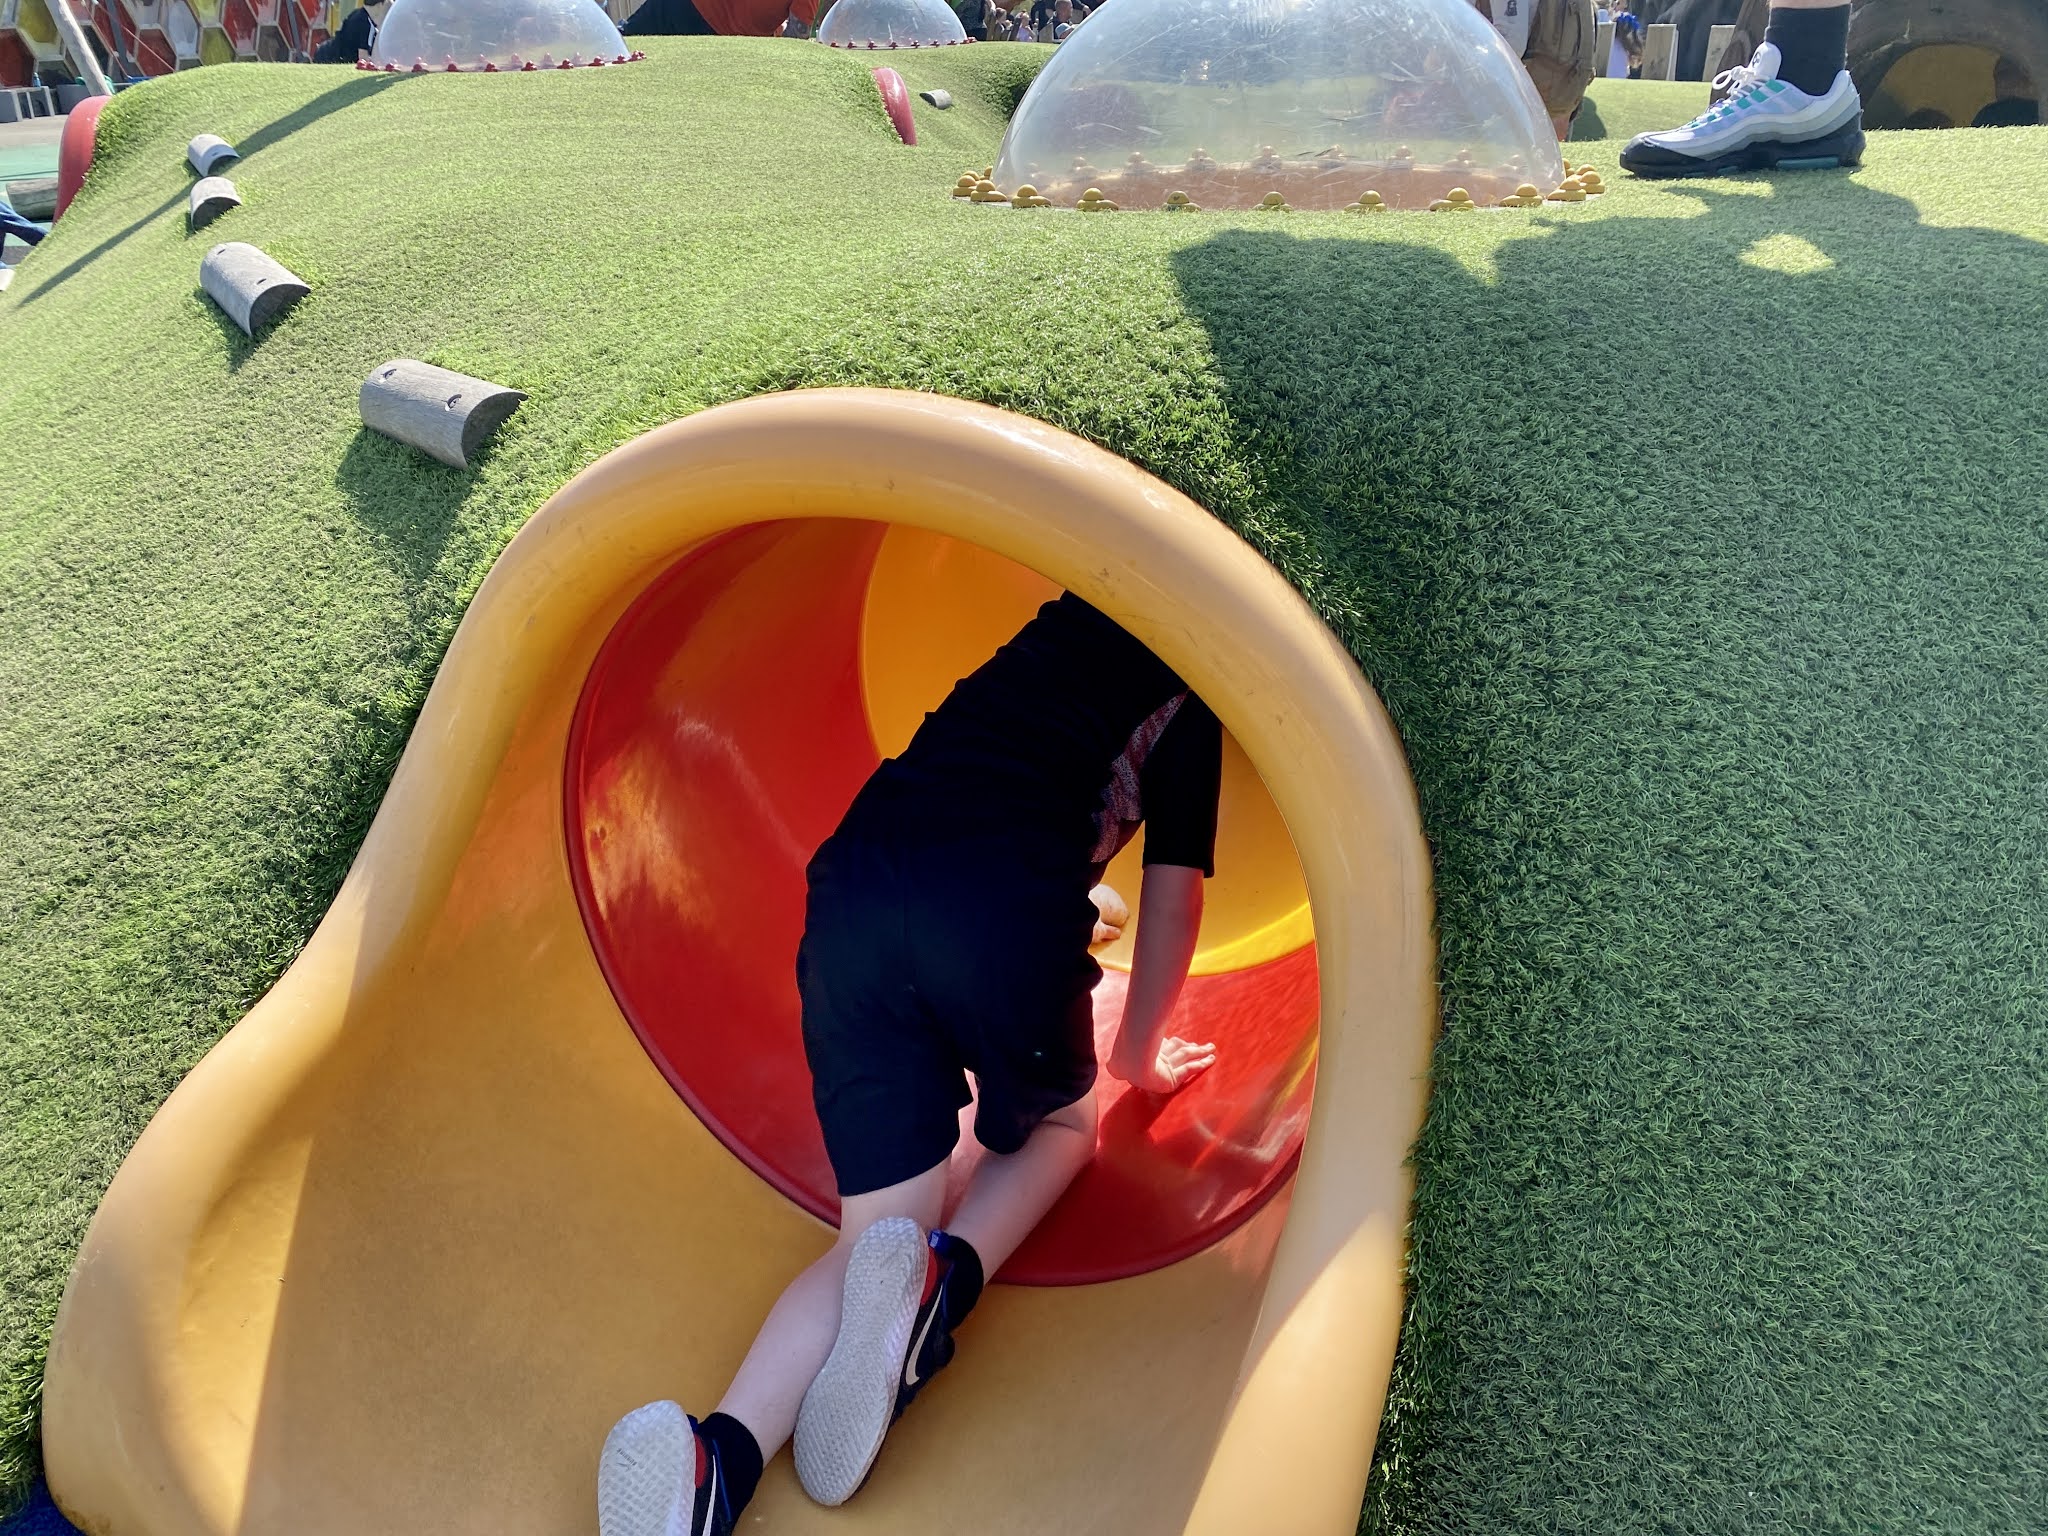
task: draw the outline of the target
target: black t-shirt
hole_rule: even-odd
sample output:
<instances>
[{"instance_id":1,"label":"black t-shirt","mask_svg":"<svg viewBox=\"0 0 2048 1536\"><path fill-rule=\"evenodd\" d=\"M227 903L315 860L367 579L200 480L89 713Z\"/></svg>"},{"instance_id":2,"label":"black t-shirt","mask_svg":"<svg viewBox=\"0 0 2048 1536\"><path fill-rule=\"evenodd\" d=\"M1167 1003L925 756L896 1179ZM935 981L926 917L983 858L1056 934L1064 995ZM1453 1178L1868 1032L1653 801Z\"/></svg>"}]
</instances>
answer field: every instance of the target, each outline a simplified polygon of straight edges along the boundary
<instances>
[{"instance_id":1,"label":"black t-shirt","mask_svg":"<svg viewBox=\"0 0 2048 1536\"><path fill-rule=\"evenodd\" d=\"M374 25L368 9L360 6L348 14L334 36L314 50L315 63L336 63L355 64L360 53L370 50L373 44Z\"/></svg>"},{"instance_id":2,"label":"black t-shirt","mask_svg":"<svg viewBox=\"0 0 2048 1536\"><path fill-rule=\"evenodd\" d=\"M941 823L1024 833L1099 870L1144 823L1146 863L1194 867L1212 876L1221 762L1221 729L1214 715L1176 674L1126 631L1079 598L1069 593L1047 604L994 657L961 682L924 721L901 756L882 765L874 779L899 806L908 800Z\"/></svg>"}]
</instances>

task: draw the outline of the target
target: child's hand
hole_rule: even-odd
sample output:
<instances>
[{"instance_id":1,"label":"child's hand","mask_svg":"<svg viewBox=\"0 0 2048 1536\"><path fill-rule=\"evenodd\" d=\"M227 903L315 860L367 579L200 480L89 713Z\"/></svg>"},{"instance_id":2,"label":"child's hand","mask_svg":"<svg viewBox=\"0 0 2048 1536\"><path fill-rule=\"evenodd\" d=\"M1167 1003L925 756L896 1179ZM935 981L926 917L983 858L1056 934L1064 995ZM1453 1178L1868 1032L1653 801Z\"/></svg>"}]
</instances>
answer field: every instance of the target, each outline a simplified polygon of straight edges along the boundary
<instances>
[{"instance_id":1,"label":"child's hand","mask_svg":"<svg viewBox=\"0 0 2048 1536\"><path fill-rule=\"evenodd\" d=\"M1130 917L1128 906L1120 894L1106 884L1099 884L1090 891L1090 897L1097 908L1098 916L1090 943L1092 949L1117 941Z\"/></svg>"},{"instance_id":2,"label":"child's hand","mask_svg":"<svg viewBox=\"0 0 2048 1536\"><path fill-rule=\"evenodd\" d=\"M1211 1067L1217 1058L1214 1043L1196 1043L1168 1035L1160 1044L1152 1059L1140 1067L1124 1061L1121 1052L1114 1052L1105 1067L1112 1075L1146 1092L1164 1095L1178 1091Z\"/></svg>"}]
</instances>

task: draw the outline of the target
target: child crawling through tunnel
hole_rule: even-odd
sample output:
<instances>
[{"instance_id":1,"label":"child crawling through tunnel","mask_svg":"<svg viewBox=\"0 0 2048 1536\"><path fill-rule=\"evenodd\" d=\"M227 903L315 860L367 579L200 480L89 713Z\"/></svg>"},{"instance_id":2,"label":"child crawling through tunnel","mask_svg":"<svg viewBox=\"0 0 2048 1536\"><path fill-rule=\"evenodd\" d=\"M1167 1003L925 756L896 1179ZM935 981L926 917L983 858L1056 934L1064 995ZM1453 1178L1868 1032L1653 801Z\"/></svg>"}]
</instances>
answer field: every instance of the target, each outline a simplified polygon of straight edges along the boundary
<instances>
[{"instance_id":1,"label":"child crawling through tunnel","mask_svg":"<svg viewBox=\"0 0 2048 1536\"><path fill-rule=\"evenodd\" d=\"M699 1421L668 1400L634 1410L611 1429L600 1459L597 1495L602 1536L728 1536L770 1460L793 1435L797 1474L812 1499L837 1506L862 1486L896 1417L955 1352L954 1336L984 1287L1092 1157L1096 1139L1093 945L1118 936L1123 904L1097 884L1108 861L1144 823L1145 867L1128 1000L1104 1068L1142 1091L1169 1095L1213 1064L1215 1048L1166 1033L1195 950L1206 877L1212 875L1221 769L1221 729L1213 713L1139 641L1070 593L1050 603L925 719L903 754L880 764L813 861L797 973L814 1101L842 1202L839 1240L781 1293L715 1413ZM979 1090L973 1132L986 1152L949 1220L942 1208L970 1071Z\"/></svg>"}]
</instances>

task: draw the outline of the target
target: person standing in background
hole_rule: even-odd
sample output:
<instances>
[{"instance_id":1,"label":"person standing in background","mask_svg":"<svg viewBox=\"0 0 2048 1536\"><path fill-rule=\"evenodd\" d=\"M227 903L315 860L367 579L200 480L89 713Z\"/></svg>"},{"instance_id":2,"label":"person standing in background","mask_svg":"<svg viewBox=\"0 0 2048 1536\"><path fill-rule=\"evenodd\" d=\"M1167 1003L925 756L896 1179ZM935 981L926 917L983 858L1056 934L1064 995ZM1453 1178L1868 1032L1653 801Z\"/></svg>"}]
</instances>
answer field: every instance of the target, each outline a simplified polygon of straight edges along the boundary
<instances>
[{"instance_id":1,"label":"person standing in background","mask_svg":"<svg viewBox=\"0 0 2048 1536\"><path fill-rule=\"evenodd\" d=\"M990 23L996 8L992 0L952 0L952 7L968 38L978 41L990 40Z\"/></svg>"},{"instance_id":2,"label":"person standing in background","mask_svg":"<svg viewBox=\"0 0 2048 1536\"><path fill-rule=\"evenodd\" d=\"M368 0L350 13L334 35L314 51L313 58L316 63L340 63L353 64L373 50L377 32L389 8L389 0Z\"/></svg>"},{"instance_id":3,"label":"person standing in background","mask_svg":"<svg viewBox=\"0 0 2048 1536\"><path fill-rule=\"evenodd\" d=\"M1632 12L1622 11L1613 16L1614 27L1608 58L1605 62L1605 77L1617 79L1635 78L1640 67L1645 38L1642 24Z\"/></svg>"},{"instance_id":4,"label":"person standing in background","mask_svg":"<svg viewBox=\"0 0 2048 1536\"><path fill-rule=\"evenodd\" d=\"M1594 73L1597 36L1592 0L1472 0L1522 62L1542 100L1559 141L1565 140Z\"/></svg>"},{"instance_id":5,"label":"person standing in background","mask_svg":"<svg viewBox=\"0 0 2048 1536\"><path fill-rule=\"evenodd\" d=\"M10 238L18 240L27 246L33 246L41 242L45 237L42 229L19 213L5 195L4 191L0 191L0 262L4 262L6 241Z\"/></svg>"},{"instance_id":6,"label":"person standing in background","mask_svg":"<svg viewBox=\"0 0 2048 1536\"><path fill-rule=\"evenodd\" d=\"M816 0L714 0L645 0L620 28L622 36L711 35L771 37L777 35L792 17L805 27L813 27L819 18Z\"/></svg>"}]
</instances>

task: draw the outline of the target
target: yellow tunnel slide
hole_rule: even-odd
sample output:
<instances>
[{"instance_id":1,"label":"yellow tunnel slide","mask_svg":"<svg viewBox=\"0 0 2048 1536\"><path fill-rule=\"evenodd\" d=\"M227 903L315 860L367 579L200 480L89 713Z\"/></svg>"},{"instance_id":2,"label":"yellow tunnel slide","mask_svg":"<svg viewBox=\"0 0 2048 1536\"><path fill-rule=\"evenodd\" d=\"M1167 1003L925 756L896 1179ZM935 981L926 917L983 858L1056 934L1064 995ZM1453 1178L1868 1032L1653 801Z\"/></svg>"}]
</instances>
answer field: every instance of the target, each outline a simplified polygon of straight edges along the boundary
<instances>
[{"instance_id":1,"label":"yellow tunnel slide","mask_svg":"<svg viewBox=\"0 0 2048 1536\"><path fill-rule=\"evenodd\" d=\"M546 1536L594 1530L595 1457L613 1420L653 1397L711 1404L780 1286L830 1240L831 1194L804 1093L793 975L803 863L875 761L1052 591L1071 588L1146 642L1212 705L1231 737L1218 867L1187 1007L1222 1050L1213 1085L1166 1102L1106 1102L1099 1158L978 1309L957 1361L898 1427L863 1493L839 1511L809 1506L784 1461L769 1471L747 1530L1337 1534L1354 1528L1400 1323L1410 1145L1421 1123L1436 1016L1428 857L1396 734L1350 658L1274 570L1198 506L1120 459L1035 421L935 396L850 389L761 397L657 429L579 474L513 539L468 610L349 878L300 958L163 1105L106 1195L70 1280L49 1357L43 1435L52 1494L92 1536L317 1536L395 1531Z\"/></svg>"}]
</instances>

